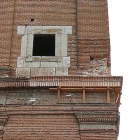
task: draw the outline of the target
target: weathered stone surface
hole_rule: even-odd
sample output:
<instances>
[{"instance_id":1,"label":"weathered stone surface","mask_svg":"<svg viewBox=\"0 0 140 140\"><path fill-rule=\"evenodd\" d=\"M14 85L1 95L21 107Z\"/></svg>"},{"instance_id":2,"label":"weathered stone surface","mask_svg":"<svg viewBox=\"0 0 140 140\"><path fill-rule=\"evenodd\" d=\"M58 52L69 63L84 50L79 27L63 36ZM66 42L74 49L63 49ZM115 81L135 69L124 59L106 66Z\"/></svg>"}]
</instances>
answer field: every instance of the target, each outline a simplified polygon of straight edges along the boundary
<instances>
[{"instance_id":1,"label":"weathered stone surface","mask_svg":"<svg viewBox=\"0 0 140 140\"><path fill-rule=\"evenodd\" d=\"M24 56L25 57L26 56L27 42L27 35L24 35L22 38L21 43L21 47L20 56Z\"/></svg>"},{"instance_id":2,"label":"weathered stone surface","mask_svg":"<svg viewBox=\"0 0 140 140\"><path fill-rule=\"evenodd\" d=\"M84 125L86 124L81 124L80 126L80 130L84 130L97 129L102 129L100 130L104 129L105 130L112 129L116 130L116 129L115 125L106 125L100 124L102 125L96 124L97 125L93 124L88 124Z\"/></svg>"},{"instance_id":3,"label":"weathered stone surface","mask_svg":"<svg viewBox=\"0 0 140 140\"><path fill-rule=\"evenodd\" d=\"M62 41L61 43L62 40L61 39L61 34L56 34L55 37L56 38L55 43L55 49L62 47L61 46Z\"/></svg>"},{"instance_id":4,"label":"weathered stone surface","mask_svg":"<svg viewBox=\"0 0 140 140\"><path fill-rule=\"evenodd\" d=\"M27 40L27 45L26 56L32 56L33 48L33 41L34 35L33 34L29 34Z\"/></svg>"},{"instance_id":5,"label":"weathered stone surface","mask_svg":"<svg viewBox=\"0 0 140 140\"><path fill-rule=\"evenodd\" d=\"M16 68L16 77L30 77L30 68Z\"/></svg>"},{"instance_id":6,"label":"weathered stone surface","mask_svg":"<svg viewBox=\"0 0 140 140\"><path fill-rule=\"evenodd\" d=\"M62 62L41 62L41 67L52 67L50 68L55 67L53 68L58 67L62 67Z\"/></svg>"},{"instance_id":7,"label":"weathered stone surface","mask_svg":"<svg viewBox=\"0 0 140 140\"><path fill-rule=\"evenodd\" d=\"M63 34L72 34L72 26L66 26L65 25Z\"/></svg>"},{"instance_id":8,"label":"weathered stone surface","mask_svg":"<svg viewBox=\"0 0 140 140\"><path fill-rule=\"evenodd\" d=\"M35 62L40 62L42 57L40 56L32 56L32 61Z\"/></svg>"},{"instance_id":9,"label":"weathered stone surface","mask_svg":"<svg viewBox=\"0 0 140 140\"><path fill-rule=\"evenodd\" d=\"M31 68L31 75L32 77L37 76L48 76L55 75L55 68Z\"/></svg>"},{"instance_id":10,"label":"weathered stone surface","mask_svg":"<svg viewBox=\"0 0 140 140\"><path fill-rule=\"evenodd\" d=\"M28 62L40 62L41 60L41 56L31 56L29 55L25 57L25 63Z\"/></svg>"},{"instance_id":11,"label":"weathered stone surface","mask_svg":"<svg viewBox=\"0 0 140 140\"><path fill-rule=\"evenodd\" d=\"M25 67L31 67L29 68L36 67L40 67L40 62L26 62L25 65Z\"/></svg>"},{"instance_id":12,"label":"weathered stone surface","mask_svg":"<svg viewBox=\"0 0 140 140\"><path fill-rule=\"evenodd\" d=\"M61 57L62 56L62 52L61 47L56 47L55 52L55 56L57 56Z\"/></svg>"},{"instance_id":13,"label":"weathered stone surface","mask_svg":"<svg viewBox=\"0 0 140 140\"><path fill-rule=\"evenodd\" d=\"M60 56L53 56L55 57L49 56L42 56L41 59L42 62L57 62L55 61L59 62L57 61L62 61L62 57Z\"/></svg>"},{"instance_id":14,"label":"weathered stone surface","mask_svg":"<svg viewBox=\"0 0 140 140\"><path fill-rule=\"evenodd\" d=\"M25 62L32 62L33 61L33 57L31 55L27 55L25 58Z\"/></svg>"},{"instance_id":15,"label":"weathered stone surface","mask_svg":"<svg viewBox=\"0 0 140 140\"><path fill-rule=\"evenodd\" d=\"M66 67L60 67L56 68L56 75L59 76L64 76L68 75L68 68Z\"/></svg>"},{"instance_id":16,"label":"weathered stone surface","mask_svg":"<svg viewBox=\"0 0 140 140\"><path fill-rule=\"evenodd\" d=\"M25 30L25 34L22 38L21 47L21 55L19 56L23 56L25 57L25 61L24 65L23 62L19 62L17 67L53 67L62 67L62 63L63 59L62 58L63 56L67 57L67 50L68 42L68 38L67 34L72 33L72 26L27 26L25 29L25 26L21 27L20 25L19 27L19 31L23 31L24 28ZM34 34L44 34L42 33L51 34L55 34L56 41L55 44L55 57L45 57L47 56L41 57L42 56L38 57L32 56L33 48L33 44ZM68 62L64 60L64 67L68 67L69 66ZM42 61L39 65L39 63L32 63L35 62L39 62ZM52 63L49 63L50 62Z\"/></svg>"},{"instance_id":17,"label":"weathered stone surface","mask_svg":"<svg viewBox=\"0 0 140 140\"><path fill-rule=\"evenodd\" d=\"M70 67L70 57L63 57L63 67Z\"/></svg>"},{"instance_id":18,"label":"weathered stone surface","mask_svg":"<svg viewBox=\"0 0 140 140\"><path fill-rule=\"evenodd\" d=\"M72 34L72 26L43 26L43 34Z\"/></svg>"},{"instance_id":19,"label":"weathered stone surface","mask_svg":"<svg viewBox=\"0 0 140 140\"><path fill-rule=\"evenodd\" d=\"M66 35L61 35L61 48L62 46L61 51L61 56L67 56L67 52L68 40L68 36Z\"/></svg>"},{"instance_id":20,"label":"weathered stone surface","mask_svg":"<svg viewBox=\"0 0 140 140\"><path fill-rule=\"evenodd\" d=\"M53 29L49 28L51 29L43 29L43 34L62 34L62 29L57 29L53 28L55 29L51 28Z\"/></svg>"},{"instance_id":21,"label":"weathered stone surface","mask_svg":"<svg viewBox=\"0 0 140 140\"><path fill-rule=\"evenodd\" d=\"M25 34L25 30L27 28L24 26L18 26L17 33L19 35L24 35Z\"/></svg>"},{"instance_id":22,"label":"weathered stone surface","mask_svg":"<svg viewBox=\"0 0 140 140\"><path fill-rule=\"evenodd\" d=\"M43 34L43 26L27 26L27 32L28 36L30 34Z\"/></svg>"},{"instance_id":23,"label":"weathered stone surface","mask_svg":"<svg viewBox=\"0 0 140 140\"><path fill-rule=\"evenodd\" d=\"M24 67L25 58L23 57L18 57L17 62L17 67Z\"/></svg>"}]
</instances>

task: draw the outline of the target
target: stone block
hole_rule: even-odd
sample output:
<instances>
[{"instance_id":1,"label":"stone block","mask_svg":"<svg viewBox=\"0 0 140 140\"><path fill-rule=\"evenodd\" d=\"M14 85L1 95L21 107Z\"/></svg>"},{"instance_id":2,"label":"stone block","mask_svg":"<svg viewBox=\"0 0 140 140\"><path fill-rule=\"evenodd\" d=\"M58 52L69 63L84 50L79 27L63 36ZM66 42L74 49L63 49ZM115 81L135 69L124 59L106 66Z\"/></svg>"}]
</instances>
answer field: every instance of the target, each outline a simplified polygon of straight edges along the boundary
<instances>
[{"instance_id":1,"label":"stone block","mask_svg":"<svg viewBox=\"0 0 140 140\"><path fill-rule=\"evenodd\" d=\"M33 40L34 36L35 35L32 34L28 35L27 41L27 45L26 56L32 56L33 46Z\"/></svg>"},{"instance_id":2,"label":"stone block","mask_svg":"<svg viewBox=\"0 0 140 140\"><path fill-rule=\"evenodd\" d=\"M70 57L63 57L63 67L70 67Z\"/></svg>"},{"instance_id":3,"label":"stone block","mask_svg":"<svg viewBox=\"0 0 140 140\"><path fill-rule=\"evenodd\" d=\"M62 48L60 47L56 47L55 50L55 56L61 57L62 55Z\"/></svg>"},{"instance_id":4,"label":"stone block","mask_svg":"<svg viewBox=\"0 0 140 140\"><path fill-rule=\"evenodd\" d=\"M72 34L72 26L26 26L28 27L22 26L18 26L17 34L21 35L28 34Z\"/></svg>"},{"instance_id":5,"label":"stone block","mask_svg":"<svg viewBox=\"0 0 140 140\"><path fill-rule=\"evenodd\" d=\"M16 68L16 77L30 77L30 68Z\"/></svg>"},{"instance_id":6,"label":"stone block","mask_svg":"<svg viewBox=\"0 0 140 140\"><path fill-rule=\"evenodd\" d=\"M62 67L62 62L41 62L41 67L49 67L53 68L58 67Z\"/></svg>"},{"instance_id":7,"label":"stone block","mask_svg":"<svg viewBox=\"0 0 140 140\"><path fill-rule=\"evenodd\" d=\"M18 57L17 60L17 67L24 67L25 58L23 57Z\"/></svg>"},{"instance_id":8,"label":"stone block","mask_svg":"<svg viewBox=\"0 0 140 140\"><path fill-rule=\"evenodd\" d=\"M61 43L62 39L61 41L61 35L57 34L55 36L55 41L56 39L55 45L56 47L54 48L58 49L56 48L61 47Z\"/></svg>"},{"instance_id":9,"label":"stone block","mask_svg":"<svg viewBox=\"0 0 140 140\"><path fill-rule=\"evenodd\" d=\"M40 67L40 62L26 62L25 65L25 67L29 68L34 67Z\"/></svg>"},{"instance_id":10,"label":"stone block","mask_svg":"<svg viewBox=\"0 0 140 140\"><path fill-rule=\"evenodd\" d=\"M57 56L51 57L53 56L42 56L41 61L43 62L47 62L45 61L50 62L55 62L58 61L56 62L60 61L58 62L62 61L62 57Z\"/></svg>"},{"instance_id":11,"label":"stone block","mask_svg":"<svg viewBox=\"0 0 140 140\"><path fill-rule=\"evenodd\" d=\"M105 130L112 129L116 130L116 129L115 125L107 125L103 124L101 125L97 125L93 124L95 125L91 124L85 124L87 125L83 124L80 124L80 129L83 130L97 129L102 129L100 130L104 129Z\"/></svg>"},{"instance_id":12,"label":"stone block","mask_svg":"<svg viewBox=\"0 0 140 140\"><path fill-rule=\"evenodd\" d=\"M55 29L51 28L53 29L49 28L51 29L43 29L43 34L62 34L62 29L57 29L53 28Z\"/></svg>"},{"instance_id":13,"label":"stone block","mask_svg":"<svg viewBox=\"0 0 140 140\"><path fill-rule=\"evenodd\" d=\"M27 35L25 35L22 37L21 44L21 51L20 56L26 56L26 52L27 44Z\"/></svg>"},{"instance_id":14,"label":"stone block","mask_svg":"<svg viewBox=\"0 0 140 140\"><path fill-rule=\"evenodd\" d=\"M72 26L64 26L64 30L63 34L72 34Z\"/></svg>"},{"instance_id":15,"label":"stone block","mask_svg":"<svg viewBox=\"0 0 140 140\"><path fill-rule=\"evenodd\" d=\"M40 56L32 56L32 61L35 62L40 62L42 57Z\"/></svg>"},{"instance_id":16,"label":"stone block","mask_svg":"<svg viewBox=\"0 0 140 140\"><path fill-rule=\"evenodd\" d=\"M27 32L28 36L30 34L43 34L43 26L27 26Z\"/></svg>"},{"instance_id":17,"label":"stone block","mask_svg":"<svg viewBox=\"0 0 140 140\"><path fill-rule=\"evenodd\" d=\"M61 56L67 56L67 50L68 46L67 48L68 42L68 36L66 35L61 35L61 48L62 46L61 51Z\"/></svg>"},{"instance_id":18,"label":"stone block","mask_svg":"<svg viewBox=\"0 0 140 140\"><path fill-rule=\"evenodd\" d=\"M56 75L59 76L67 76L68 74L68 68L66 67L60 67L56 68Z\"/></svg>"},{"instance_id":19,"label":"stone block","mask_svg":"<svg viewBox=\"0 0 140 140\"><path fill-rule=\"evenodd\" d=\"M43 26L43 34L62 34L63 26Z\"/></svg>"},{"instance_id":20,"label":"stone block","mask_svg":"<svg viewBox=\"0 0 140 140\"><path fill-rule=\"evenodd\" d=\"M59 56L55 56L55 60L58 62L62 61L62 58L64 57Z\"/></svg>"},{"instance_id":21,"label":"stone block","mask_svg":"<svg viewBox=\"0 0 140 140\"><path fill-rule=\"evenodd\" d=\"M41 60L41 56L31 56L29 55L25 57L25 61L28 62L40 62Z\"/></svg>"},{"instance_id":22,"label":"stone block","mask_svg":"<svg viewBox=\"0 0 140 140\"><path fill-rule=\"evenodd\" d=\"M55 75L55 68L31 68L31 75L32 77L37 76L48 76Z\"/></svg>"},{"instance_id":23,"label":"stone block","mask_svg":"<svg viewBox=\"0 0 140 140\"><path fill-rule=\"evenodd\" d=\"M25 61L28 62L32 62L33 61L33 57L30 55L29 55L25 57Z\"/></svg>"},{"instance_id":24,"label":"stone block","mask_svg":"<svg viewBox=\"0 0 140 140\"><path fill-rule=\"evenodd\" d=\"M19 35L24 35L26 31L25 32L26 28L25 26L18 26L17 33Z\"/></svg>"}]
</instances>

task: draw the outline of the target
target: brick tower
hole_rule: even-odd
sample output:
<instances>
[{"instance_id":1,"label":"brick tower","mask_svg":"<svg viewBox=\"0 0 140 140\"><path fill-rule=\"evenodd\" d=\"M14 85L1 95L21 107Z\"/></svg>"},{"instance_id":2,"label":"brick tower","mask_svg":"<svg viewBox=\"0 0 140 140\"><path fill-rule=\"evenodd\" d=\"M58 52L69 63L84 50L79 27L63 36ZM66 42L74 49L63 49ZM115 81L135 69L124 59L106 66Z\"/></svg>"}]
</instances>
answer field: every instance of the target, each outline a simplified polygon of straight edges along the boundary
<instances>
[{"instance_id":1,"label":"brick tower","mask_svg":"<svg viewBox=\"0 0 140 140\"><path fill-rule=\"evenodd\" d=\"M117 140L119 129L119 108L122 83L122 77L117 77L111 76L110 70L111 66L110 59L110 43L108 23L108 17L107 0L1 0L0 3L0 84L0 139L7 140L30 140L34 139L39 140Z\"/></svg>"}]
</instances>

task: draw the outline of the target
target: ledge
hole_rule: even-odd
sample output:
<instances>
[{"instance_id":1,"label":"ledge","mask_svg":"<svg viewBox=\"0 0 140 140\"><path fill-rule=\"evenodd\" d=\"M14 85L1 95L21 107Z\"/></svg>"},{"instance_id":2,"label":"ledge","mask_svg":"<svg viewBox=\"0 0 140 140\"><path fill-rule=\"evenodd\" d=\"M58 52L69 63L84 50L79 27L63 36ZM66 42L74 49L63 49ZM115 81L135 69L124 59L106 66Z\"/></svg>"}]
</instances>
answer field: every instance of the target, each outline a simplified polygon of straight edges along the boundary
<instances>
[{"instance_id":1,"label":"ledge","mask_svg":"<svg viewBox=\"0 0 140 140\"><path fill-rule=\"evenodd\" d=\"M122 88L122 77L110 76L112 77L104 77L82 76L39 76L41 77L37 77L23 78L1 78L0 81L0 88L9 88L28 87L32 87L36 88L43 87L52 87L65 86L76 87L80 86L95 87L117 87Z\"/></svg>"}]
</instances>

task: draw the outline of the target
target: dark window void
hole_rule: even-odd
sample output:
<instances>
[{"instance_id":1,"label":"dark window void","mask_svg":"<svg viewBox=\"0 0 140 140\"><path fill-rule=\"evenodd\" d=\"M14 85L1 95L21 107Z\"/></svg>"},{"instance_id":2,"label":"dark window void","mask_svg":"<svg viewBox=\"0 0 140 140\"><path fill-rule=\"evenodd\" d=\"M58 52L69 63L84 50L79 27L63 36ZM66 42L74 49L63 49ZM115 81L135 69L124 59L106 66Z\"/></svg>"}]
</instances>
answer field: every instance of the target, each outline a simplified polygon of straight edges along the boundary
<instances>
[{"instance_id":1,"label":"dark window void","mask_svg":"<svg viewBox=\"0 0 140 140\"><path fill-rule=\"evenodd\" d=\"M40 34L42 35L34 35L33 50L33 56L55 56L55 37L54 33L53 35L48 34L50 35L44 35Z\"/></svg>"}]
</instances>

